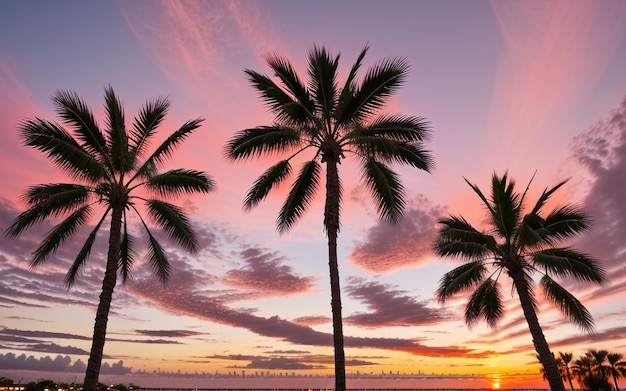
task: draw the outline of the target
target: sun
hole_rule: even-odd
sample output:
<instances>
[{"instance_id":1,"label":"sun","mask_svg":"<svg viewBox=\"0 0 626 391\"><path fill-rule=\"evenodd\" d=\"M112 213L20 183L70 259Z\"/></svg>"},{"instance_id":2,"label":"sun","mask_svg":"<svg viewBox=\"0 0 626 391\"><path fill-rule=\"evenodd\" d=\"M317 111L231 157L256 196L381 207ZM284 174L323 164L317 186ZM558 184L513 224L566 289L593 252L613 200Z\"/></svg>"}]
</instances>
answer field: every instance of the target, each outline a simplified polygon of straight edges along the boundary
<instances>
[{"instance_id":1,"label":"sun","mask_svg":"<svg viewBox=\"0 0 626 391\"><path fill-rule=\"evenodd\" d=\"M495 389L499 389L500 387L500 383L498 382L494 382L493 384L493 388Z\"/></svg>"}]
</instances>

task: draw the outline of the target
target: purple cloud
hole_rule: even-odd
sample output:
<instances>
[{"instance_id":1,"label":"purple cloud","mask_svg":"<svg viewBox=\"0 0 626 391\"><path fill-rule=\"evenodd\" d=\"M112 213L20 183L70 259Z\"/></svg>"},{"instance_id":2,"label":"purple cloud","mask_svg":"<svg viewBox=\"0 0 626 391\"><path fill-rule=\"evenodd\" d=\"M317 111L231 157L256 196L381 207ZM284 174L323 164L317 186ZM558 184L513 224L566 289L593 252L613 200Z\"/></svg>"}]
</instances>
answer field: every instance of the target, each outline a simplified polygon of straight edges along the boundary
<instances>
[{"instance_id":1,"label":"purple cloud","mask_svg":"<svg viewBox=\"0 0 626 391\"><path fill-rule=\"evenodd\" d=\"M383 284L376 282L367 282L363 279L351 278L348 282L348 286L344 288L348 296L364 302L370 311L366 313L357 313L343 318L345 323L367 328L375 328L401 326L405 327L437 324L450 319L450 314L443 309L429 307L427 301L419 301L412 297L405 294L405 291L396 290L393 286Z\"/></svg>"},{"instance_id":2,"label":"purple cloud","mask_svg":"<svg viewBox=\"0 0 626 391\"><path fill-rule=\"evenodd\" d=\"M315 278L311 277L303 277L299 276L293 272L293 268L282 263L286 260L276 252L265 252L258 248L249 248L238 253L245 264L243 268L228 271L222 279L225 284L236 287L240 289L247 289L255 292L264 293L280 296L289 296L309 291L313 286L315 282Z\"/></svg>"},{"instance_id":3,"label":"purple cloud","mask_svg":"<svg viewBox=\"0 0 626 391\"><path fill-rule=\"evenodd\" d=\"M367 230L365 234L365 240L356 244L349 258L352 263L364 269L374 273L386 273L403 268L413 267L424 261L426 257L432 254L432 244L437 232L437 221L445 213L445 207L434 205L423 194L408 202L403 218L398 224L392 224L381 220L375 225Z\"/></svg>"}]
</instances>

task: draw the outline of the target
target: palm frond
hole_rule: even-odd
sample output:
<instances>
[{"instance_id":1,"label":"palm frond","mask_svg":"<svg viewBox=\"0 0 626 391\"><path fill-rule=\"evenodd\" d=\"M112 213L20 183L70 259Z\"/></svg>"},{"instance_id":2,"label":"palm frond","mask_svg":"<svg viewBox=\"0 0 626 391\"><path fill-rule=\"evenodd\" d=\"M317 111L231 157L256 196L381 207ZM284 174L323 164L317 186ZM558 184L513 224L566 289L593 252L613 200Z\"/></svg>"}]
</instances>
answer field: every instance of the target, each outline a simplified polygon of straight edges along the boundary
<instances>
[{"instance_id":1,"label":"palm frond","mask_svg":"<svg viewBox=\"0 0 626 391\"><path fill-rule=\"evenodd\" d=\"M108 208L94 227L85 241L73 263L66 274L64 278L64 283L67 288L72 287L82 267L83 267L87 260L90 254L98 232L110 209Z\"/></svg>"},{"instance_id":2,"label":"palm frond","mask_svg":"<svg viewBox=\"0 0 626 391\"><path fill-rule=\"evenodd\" d=\"M132 235L128 232L127 224L127 220L128 219L124 218L123 233L122 239L120 245L120 254L119 267L121 274L123 284L125 283L130 279L132 266L134 263L136 254L134 250L134 239Z\"/></svg>"},{"instance_id":3,"label":"palm frond","mask_svg":"<svg viewBox=\"0 0 626 391\"><path fill-rule=\"evenodd\" d=\"M458 216L451 216L440 219L439 223L444 226L440 228L437 238L434 243L433 248L438 255L459 257L469 259L475 259L483 257L491 252L496 252L497 245L495 239L491 236L481 232L476 229L462 217Z\"/></svg>"},{"instance_id":4,"label":"palm frond","mask_svg":"<svg viewBox=\"0 0 626 391\"><path fill-rule=\"evenodd\" d=\"M549 189L546 188L542 193L542 194L538 199L533 208L530 214L540 214L541 210L547 201L553 194L569 180L566 180L561 182L553 187Z\"/></svg>"},{"instance_id":5,"label":"palm frond","mask_svg":"<svg viewBox=\"0 0 626 391\"><path fill-rule=\"evenodd\" d=\"M256 206L261 201L266 198L266 197L274 186L279 184L291 174L291 166L288 160L283 160L268 169L256 180L246 196L244 202L244 209L249 210Z\"/></svg>"},{"instance_id":6,"label":"palm frond","mask_svg":"<svg viewBox=\"0 0 626 391\"><path fill-rule=\"evenodd\" d=\"M26 120L18 125L21 137L25 145L32 147L42 152L56 164L60 168L72 176L87 179L85 180L96 181L105 176L105 168L89 151L85 149L67 132L55 123L37 118L30 120Z\"/></svg>"},{"instance_id":7,"label":"palm frond","mask_svg":"<svg viewBox=\"0 0 626 391\"><path fill-rule=\"evenodd\" d=\"M187 217L184 213L183 210L175 205L160 200L152 199L146 200L148 214L154 223L165 232L168 236L179 244L187 251L194 253L198 250L198 245L196 236Z\"/></svg>"},{"instance_id":8,"label":"palm frond","mask_svg":"<svg viewBox=\"0 0 626 391\"><path fill-rule=\"evenodd\" d=\"M244 70L248 77L254 88L260 92L261 97L266 105L275 115L278 120L291 121L298 123L304 122L314 114L315 106L307 90L288 60L276 55L270 55L265 58L267 63L286 88L287 92L268 77L252 70Z\"/></svg>"},{"instance_id":9,"label":"palm frond","mask_svg":"<svg viewBox=\"0 0 626 391\"><path fill-rule=\"evenodd\" d=\"M477 185L471 183L468 179L464 177L464 180L472 189L478 196L480 198L484 205L487 209L490 215L493 215L495 212L491 204L483 193Z\"/></svg>"},{"instance_id":10,"label":"palm frond","mask_svg":"<svg viewBox=\"0 0 626 391\"><path fill-rule=\"evenodd\" d=\"M263 126L249 129L245 129L236 133L226 144L225 155L228 159L235 160L245 160L252 157L257 157L266 154L275 154L296 147L300 144L300 135L298 131L293 128L279 125Z\"/></svg>"},{"instance_id":11,"label":"palm frond","mask_svg":"<svg viewBox=\"0 0 626 391\"><path fill-rule=\"evenodd\" d=\"M351 117L344 115L344 109L353 97L353 94L357 89L356 79L363 60L369 48L367 44L361 51L355 62L352 66L350 71L347 77L343 88L342 88L337 106L337 111L336 120L338 125L344 125L352 121Z\"/></svg>"},{"instance_id":12,"label":"palm frond","mask_svg":"<svg viewBox=\"0 0 626 391\"><path fill-rule=\"evenodd\" d=\"M503 314L503 307L502 300L497 281L490 278L485 280L471 295L466 307L465 314L465 322L471 327L483 319L486 321L489 327L494 328Z\"/></svg>"},{"instance_id":13,"label":"palm frond","mask_svg":"<svg viewBox=\"0 0 626 391\"><path fill-rule=\"evenodd\" d=\"M140 110L138 114L134 119L133 126L129 136L129 142L134 159L143 157L146 149L149 145L149 141L154 135L156 130L162 123L169 109L170 103L168 99L164 97L159 97L145 103Z\"/></svg>"},{"instance_id":14,"label":"palm frond","mask_svg":"<svg viewBox=\"0 0 626 391\"><path fill-rule=\"evenodd\" d=\"M211 191L215 188L215 181L208 176L205 172L187 169L173 169L153 176L149 178L146 187L152 191L156 192L162 196L177 196L181 194L203 193L207 193Z\"/></svg>"},{"instance_id":15,"label":"palm frond","mask_svg":"<svg viewBox=\"0 0 626 391\"><path fill-rule=\"evenodd\" d=\"M545 239L546 243L552 243L556 241L567 239L577 234L585 231L589 228L590 218L582 209L574 205L568 205L570 204L557 207L546 216L544 226L549 232Z\"/></svg>"},{"instance_id":16,"label":"palm frond","mask_svg":"<svg viewBox=\"0 0 626 391\"><path fill-rule=\"evenodd\" d=\"M298 219L303 215L307 208L311 203L319 185L321 169L319 163L315 160L304 162L297 178L294 182L286 199L282 206L277 219L277 229L281 234L289 230Z\"/></svg>"},{"instance_id":17,"label":"palm frond","mask_svg":"<svg viewBox=\"0 0 626 391\"><path fill-rule=\"evenodd\" d=\"M509 242L513 240L514 235L520 222L521 209L520 196L515 190L515 183L513 180L509 181L506 173L501 177L494 173L492 177L491 198L491 217L494 227L500 236Z\"/></svg>"},{"instance_id":18,"label":"palm frond","mask_svg":"<svg viewBox=\"0 0 626 391\"><path fill-rule=\"evenodd\" d=\"M402 142L423 141L430 139L431 130L429 122L424 118L412 116L392 115L382 115L374 119L366 129L374 135L383 137Z\"/></svg>"},{"instance_id":19,"label":"palm frond","mask_svg":"<svg viewBox=\"0 0 626 391\"><path fill-rule=\"evenodd\" d=\"M378 214L384 219L393 223L397 222L402 216L405 204L404 197L404 188L399 180L399 176L386 165L371 158L364 161L362 167L362 177L374 200Z\"/></svg>"},{"instance_id":20,"label":"palm frond","mask_svg":"<svg viewBox=\"0 0 626 391\"><path fill-rule=\"evenodd\" d=\"M84 203L89 198L90 188L79 184L63 183L54 183L50 184L45 184L30 186L20 198L30 206L47 203L50 208L59 209L66 211L70 210L76 205Z\"/></svg>"},{"instance_id":21,"label":"palm frond","mask_svg":"<svg viewBox=\"0 0 626 391\"><path fill-rule=\"evenodd\" d=\"M130 162L128 136L125 127L125 123L124 112L120 102L112 88L109 85L105 90L105 116L108 129L106 131L109 141L109 152L106 164L112 167L112 172L116 172L122 175L130 169L129 164Z\"/></svg>"},{"instance_id":22,"label":"palm frond","mask_svg":"<svg viewBox=\"0 0 626 391\"><path fill-rule=\"evenodd\" d=\"M583 330L587 332L594 332L594 324L592 316L582 303L569 292L546 274L540 279L540 284L542 287L547 298L568 317L570 321Z\"/></svg>"},{"instance_id":23,"label":"palm frond","mask_svg":"<svg viewBox=\"0 0 626 391\"><path fill-rule=\"evenodd\" d=\"M468 289L480 283L484 278L486 271L484 264L480 261L473 261L462 265L446 273L439 282L439 286L436 292L436 297L440 303L445 303L446 300L458 293Z\"/></svg>"},{"instance_id":24,"label":"palm frond","mask_svg":"<svg viewBox=\"0 0 626 391\"><path fill-rule=\"evenodd\" d=\"M327 121L327 125L330 125L330 121L335 111L338 100L337 85L337 69L340 55L333 58L325 48L314 46L310 52L308 58L309 87L316 100L322 112L322 117Z\"/></svg>"},{"instance_id":25,"label":"palm frond","mask_svg":"<svg viewBox=\"0 0 626 391\"><path fill-rule=\"evenodd\" d=\"M387 158L390 160L429 172L431 172L434 167L434 159L427 149L425 149L421 143L411 143L401 142L397 144L397 150Z\"/></svg>"},{"instance_id":26,"label":"palm frond","mask_svg":"<svg viewBox=\"0 0 626 391\"><path fill-rule=\"evenodd\" d=\"M83 148L90 154L96 156L103 160L107 154L107 150L106 141L94 118L92 113L83 99L79 97L76 93L62 90L59 90L53 95L52 100L56 107L56 111L62 119L64 124L72 126L75 131L78 138L83 144Z\"/></svg>"},{"instance_id":27,"label":"palm frond","mask_svg":"<svg viewBox=\"0 0 626 391\"><path fill-rule=\"evenodd\" d=\"M47 235L37 249L33 252L33 256L30 263L31 267L35 267L47 259L47 257L56 251L65 241L76 233L77 229L84 225L88 220L91 214L91 208L89 205L85 205L74 212L62 221L51 231Z\"/></svg>"},{"instance_id":28,"label":"palm frond","mask_svg":"<svg viewBox=\"0 0 626 391\"><path fill-rule=\"evenodd\" d=\"M551 233L545 227L545 220L540 216L536 214L526 214L519 225L517 232L517 239L520 245L527 248L539 245L545 243L545 238Z\"/></svg>"},{"instance_id":29,"label":"palm frond","mask_svg":"<svg viewBox=\"0 0 626 391\"><path fill-rule=\"evenodd\" d=\"M342 108L341 117L336 120L340 123L347 123L349 119L355 120L359 123L372 115L384 105L389 97L401 86L405 79L409 69L408 63L405 59L397 58L393 59L385 59L379 62L367 71L360 85L349 100L345 104Z\"/></svg>"},{"instance_id":30,"label":"palm frond","mask_svg":"<svg viewBox=\"0 0 626 391\"><path fill-rule=\"evenodd\" d=\"M150 168L158 166L163 163L166 159L170 157L175 148L179 146L195 129L199 128L204 119L199 118L185 122L177 131L176 131L160 144L150 156L138 170L137 175L141 176L148 172Z\"/></svg>"},{"instance_id":31,"label":"palm frond","mask_svg":"<svg viewBox=\"0 0 626 391\"><path fill-rule=\"evenodd\" d=\"M30 187L25 193L23 197L24 201L31 207L17 216L5 232L5 237L14 237L19 235L26 229L34 225L43 221L47 218L60 216L71 212L87 202L89 198L89 188L80 185L68 184L44 184Z\"/></svg>"},{"instance_id":32,"label":"palm frond","mask_svg":"<svg viewBox=\"0 0 626 391\"><path fill-rule=\"evenodd\" d=\"M562 277L572 277L578 280L592 282L601 283L606 280L606 274L599 261L588 255L567 247L565 248L555 248L543 249L531 254L533 262L537 268L543 270L547 273Z\"/></svg>"},{"instance_id":33,"label":"palm frond","mask_svg":"<svg viewBox=\"0 0 626 391\"><path fill-rule=\"evenodd\" d=\"M161 245L151 232L146 223L142 220L144 228L148 237L148 250L147 254L149 263L154 274L158 277L162 284L166 284L169 278L170 270L170 265L164 250Z\"/></svg>"}]
</instances>

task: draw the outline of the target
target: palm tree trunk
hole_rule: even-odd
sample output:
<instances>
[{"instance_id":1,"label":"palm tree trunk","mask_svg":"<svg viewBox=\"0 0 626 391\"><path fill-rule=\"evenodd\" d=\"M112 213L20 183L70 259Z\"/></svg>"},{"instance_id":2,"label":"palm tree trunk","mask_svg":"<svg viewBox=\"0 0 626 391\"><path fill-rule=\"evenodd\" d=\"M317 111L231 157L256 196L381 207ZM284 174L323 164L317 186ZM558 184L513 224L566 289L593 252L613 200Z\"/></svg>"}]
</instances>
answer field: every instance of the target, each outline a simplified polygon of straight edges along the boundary
<instances>
[{"instance_id":1,"label":"palm tree trunk","mask_svg":"<svg viewBox=\"0 0 626 391\"><path fill-rule=\"evenodd\" d=\"M518 271L511 272L510 275L515 285L520 301L521 306L530 331L535 349L544 368L546 378L552 391L565 391L564 385L553 355L546 340L537 317L530 294L530 289L522 269Z\"/></svg>"},{"instance_id":2,"label":"palm tree trunk","mask_svg":"<svg viewBox=\"0 0 626 391\"><path fill-rule=\"evenodd\" d=\"M573 385L572 378L569 367L570 366L566 367L567 375L571 390L574 391L574 387Z\"/></svg>"},{"instance_id":3,"label":"palm tree trunk","mask_svg":"<svg viewBox=\"0 0 626 391\"><path fill-rule=\"evenodd\" d=\"M102 286L102 290L96 316L91 350L89 358L83 386L83 391L96 391L98 382L107 330L108 316L113 293L116 283L119 257L120 253L121 223L123 208L114 206L112 212L108 254L106 268Z\"/></svg>"},{"instance_id":4,"label":"palm tree trunk","mask_svg":"<svg viewBox=\"0 0 626 391\"><path fill-rule=\"evenodd\" d=\"M328 253L330 274L331 290L331 304L333 320L333 335L335 367L335 391L346 391L345 360L342 321L342 309L341 300L337 250L337 240L339 229L339 214L340 190L337 161L327 161L326 199L325 208L324 223L328 238Z\"/></svg>"}]
</instances>

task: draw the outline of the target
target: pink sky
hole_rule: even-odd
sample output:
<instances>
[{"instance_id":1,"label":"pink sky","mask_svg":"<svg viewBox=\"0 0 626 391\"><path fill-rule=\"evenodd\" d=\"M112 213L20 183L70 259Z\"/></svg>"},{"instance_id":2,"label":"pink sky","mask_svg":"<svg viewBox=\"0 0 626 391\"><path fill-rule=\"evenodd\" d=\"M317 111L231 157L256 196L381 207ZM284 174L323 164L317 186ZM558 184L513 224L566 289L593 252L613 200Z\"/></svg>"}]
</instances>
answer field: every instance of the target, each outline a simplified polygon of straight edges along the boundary
<instances>
[{"instance_id":1,"label":"pink sky","mask_svg":"<svg viewBox=\"0 0 626 391\"><path fill-rule=\"evenodd\" d=\"M410 76L386 111L426 117L432 125L432 141L427 145L437 162L432 175L399 167L408 197L405 219L395 227L379 221L355 165L347 162L340 168L345 191L339 247L348 374L442 374L474 380L423 380L403 384L410 388L477 387L544 387L517 297L507 295L507 315L495 330L481 324L469 330L462 320L464 296L440 305L433 298L439 279L456 264L436 258L430 250L438 219L447 213L461 214L477 224L482 217L479 201L462 178L487 188L492 172L506 171L523 187L537 171L530 195L570 177L558 201L582 203L593 215L594 227L573 244L601 259L611 279L602 287L567 285L594 315L598 331L593 335L582 334L549 306L541 306L540 319L552 350L582 354L587 348L605 348L625 354L626 216L626 30L626 4L622 1L383 1L154 1L58 2L9 0L0 2L0 100L1 162L0 227L3 231L21 210L20 193L29 185L68 179L39 154L20 145L16 125L25 118L57 119L49 97L58 89L72 90L84 97L99 118L102 111L104 86L112 85L131 118L147 99L168 95L173 105L161 132L164 136L188 119L206 117L204 124L177 153L169 166L207 170L218 184L216 193L182 201L189 209L203 249L193 257L170 246L173 271L168 287L161 287L140 262L129 284L117 287L110 317L103 375L152 387L172 380L166 374L187 373L188 387L204 387L196 373L332 374L330 298L321 198L289 233L279 236L273 225L287 188L279 190L251 212L241 211L242 200L254 180L274 161L270 158L234 165L223 158L224 143L239 129L272 123L272 118L244 76L244 68L269 73L262 56L273 52L290 59L303 75L308 51L315 43L341 55L340 68L342 77L367 43L366 67L385 57L405 57L411 66ZM102 276L104 242L100 243L76 286L66 291L61 281L82 243L76 238L39 269L28 269L29 256L50 226L44 223L16 239L0 238L0 376L37 380L44 373L82 381ZM384 387L378 383L366 386L351 379L347 387ZM158 376L131 378L156 371Z\"/></svg>"}]
</instances>

